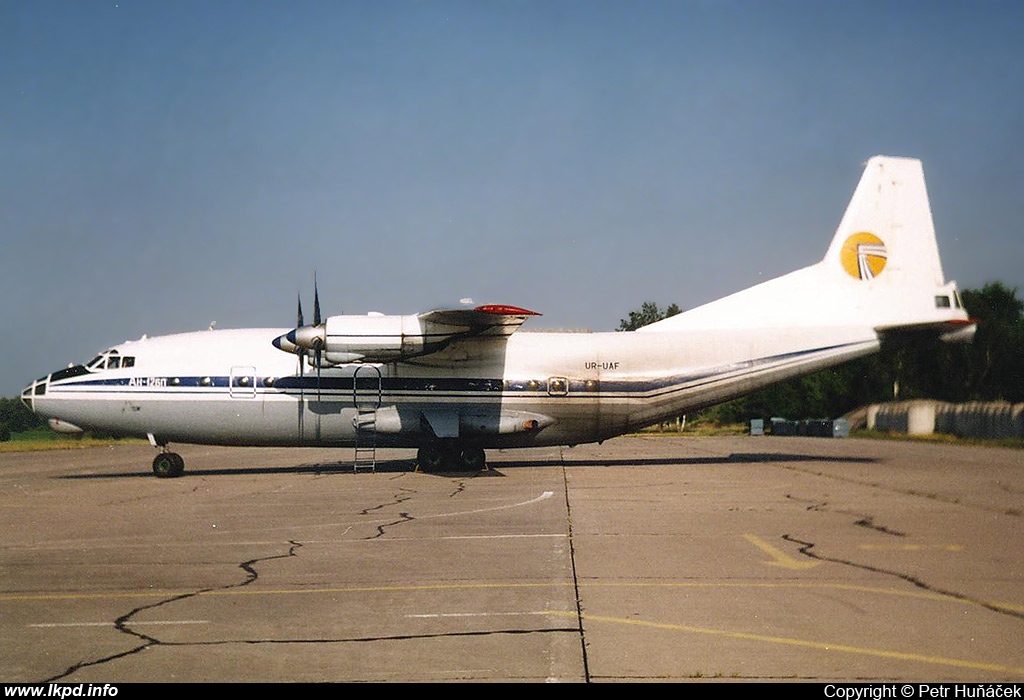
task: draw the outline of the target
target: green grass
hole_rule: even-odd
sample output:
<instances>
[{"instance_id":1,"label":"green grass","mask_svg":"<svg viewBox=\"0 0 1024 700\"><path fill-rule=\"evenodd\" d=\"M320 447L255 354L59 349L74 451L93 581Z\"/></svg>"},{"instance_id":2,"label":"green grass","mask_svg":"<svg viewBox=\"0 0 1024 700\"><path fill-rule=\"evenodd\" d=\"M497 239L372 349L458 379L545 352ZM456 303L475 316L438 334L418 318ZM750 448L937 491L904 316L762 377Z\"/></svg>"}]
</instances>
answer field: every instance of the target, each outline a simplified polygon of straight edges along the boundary
<instances>
[{"instance_id":1,"label":"green grass","mask_svg":"<svg viewBox=\"0 0 1024 700\"><path fill-rule=\"evenodd\" d=\"M119 444L144 443L144 441L134 438L97 437L87 433L76 435L58 433L47 428L40 428L12 434L9 441L0 442L0 453L26 451L72 449Z\"/></svg>"},{"instance_id":2,"label":"green grass","mask_svg":"<svg viewBox=\"0 0 1024 700\"><path fill-rule=\"evenodd\" d=\"M631 434L648 437L655 436L678 437L709 436L727 436L744 435L749 432L748 426L743 424L729 424L697 423L688 425L683 429L677 431L673 424L666 424L664 428L654 425L639 430Z\"/></svg>"},{"instance_id":3,"label":"green grass","mask_svg":"<svg viewBox=\"0 0 1024 700\"><path fill-rule=\"evenodd\" d=\"M850 432L852 437L881 440L895 440L974 445L990 447L1003 447L1015 449L1024 449L1024 438L1009 437L1005 438L969 438L943 433L936 433L924 435L912 435L901 433L862 429Z\"/></svg>"}]
</instances>

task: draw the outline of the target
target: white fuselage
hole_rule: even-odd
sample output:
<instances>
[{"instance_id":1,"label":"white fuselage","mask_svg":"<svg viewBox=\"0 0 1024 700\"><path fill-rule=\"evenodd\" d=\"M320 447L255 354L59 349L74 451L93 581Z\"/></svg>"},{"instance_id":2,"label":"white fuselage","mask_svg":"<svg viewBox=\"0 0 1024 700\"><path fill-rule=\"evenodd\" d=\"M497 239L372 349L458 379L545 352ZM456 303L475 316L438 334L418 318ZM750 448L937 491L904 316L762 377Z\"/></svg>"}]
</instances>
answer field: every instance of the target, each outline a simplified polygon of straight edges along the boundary
<instances>
[{"instance_id":1,"label":"white fuselage","mask_svg":"<svg viewBox=\"0 0 1024 700\"><path fill-rule=\"evenodd\" d=\"M161 444L170 442L237 445L355 445L358 430L374 432L377 444L412 447L432 438L455 438L484 448L573 444L598 441L692 410L733 398L774 382L877 351L878 337L869 327L814 327L751 331L736 329L634 333L565 333L521 331L510 336L469 338L455 341L444 350L409 361L375 365L353 364L317 369L297 355L285 353L271 345L283 329L254 329L207 331L142 339L112 348L106 355L132 359L110 368L94 366L55 373L28 387L24 395L36 413L87 429L149 437Z\"/></svg>"}]
</instances>

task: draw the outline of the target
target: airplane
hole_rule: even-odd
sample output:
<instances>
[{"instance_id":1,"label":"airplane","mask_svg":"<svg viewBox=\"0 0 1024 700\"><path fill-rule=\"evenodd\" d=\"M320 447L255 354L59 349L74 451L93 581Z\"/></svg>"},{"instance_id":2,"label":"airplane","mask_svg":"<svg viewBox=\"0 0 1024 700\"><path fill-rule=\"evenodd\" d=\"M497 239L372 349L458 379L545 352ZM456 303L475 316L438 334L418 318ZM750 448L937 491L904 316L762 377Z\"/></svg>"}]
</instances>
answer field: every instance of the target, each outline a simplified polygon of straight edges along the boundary
<instances>
[{"instance_id":1,"label":"airplane","mask_svg":"<svg viewBox=\"0 0 1024 700\"><path fill-rule=\"evenodd\" d=\"M56 429L73 432L87 429L146 438L160 451L151 465L158 478L179 477L185 461L167 447L172 443L253 446L339 446L371 451L377 447L417 448L417 467L425 472L486 469L485 450L595 443L747 394L760 388L874 353L885 339L911 333L928 333L949 342L970 342L977 327L964 308L955 282L944 280L921 161L879 155L869 160L824 258L809 266L630 332L532 332L518 329L537 312L506 304L465 304L408 315L339 315L322 318L315 284L313 323L305 325L299 300L295 328L209 330L140 339L111 347L89 362L50 373L24 388L21 400Z\"/></svg>"}]
</instances>

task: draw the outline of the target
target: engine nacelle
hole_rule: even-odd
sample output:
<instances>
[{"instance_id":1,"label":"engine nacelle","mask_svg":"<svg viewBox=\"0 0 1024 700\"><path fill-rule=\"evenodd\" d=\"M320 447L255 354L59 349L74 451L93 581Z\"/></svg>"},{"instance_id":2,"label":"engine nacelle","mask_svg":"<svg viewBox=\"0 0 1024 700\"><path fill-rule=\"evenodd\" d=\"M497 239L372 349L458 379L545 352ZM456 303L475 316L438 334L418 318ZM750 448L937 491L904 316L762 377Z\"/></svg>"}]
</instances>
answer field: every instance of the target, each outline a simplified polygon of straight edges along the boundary
<instances>
[{"instance_id":1,"label":"engine nacelle","mask_svg":"<svg viewBox=\"0 0 1024 700\"><path fill-rule=\"evenodd\" d=\"M556 420L546 415L529 412L503 410L499 411L482 411L464 414L454 411L409 409L401 411L395 406L387 406L367 414L357 414L353 419L353 424L358 430L394 434L416 432L424 432L427 422L435 436L448 438L487 435L504 435L538 431L553 424Z\"/></svg>"},{"instance_id":2,"label":"engine nacelle","mask_svg":"<svg viewBox=\"0 0 1024 700\"><path fill-rule=\"evenodd\" d=\"M345 315L328 317L325 324L325 333L323 341L324 359L332 364L361 361L370 362L391 362L434 352L444 347L452 338L456 329L448 329L448 332L430 333L424 327L419 317L415 315L384 315L373 314L364 316Z\"/></svg>"}]
</instances>

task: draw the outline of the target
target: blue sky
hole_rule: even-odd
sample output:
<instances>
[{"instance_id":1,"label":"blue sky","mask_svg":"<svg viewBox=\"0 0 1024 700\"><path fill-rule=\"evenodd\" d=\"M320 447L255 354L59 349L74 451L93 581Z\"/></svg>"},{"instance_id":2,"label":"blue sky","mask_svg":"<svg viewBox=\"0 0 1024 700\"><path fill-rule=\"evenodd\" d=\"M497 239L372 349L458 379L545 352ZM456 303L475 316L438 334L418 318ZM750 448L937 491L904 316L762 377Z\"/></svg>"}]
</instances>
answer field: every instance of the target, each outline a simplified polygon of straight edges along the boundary
<instances>
[{"instance_id":1,"label":"blue sky","mask_svg":"<svg viewBox=\"0 0 1024 700\"><path fill-rule=\"evenodd\" d=\"M545 313L531 327L610 330L645 300L690 307L821 259L868 157L882 153L923 159L945 272L966 288L997 280L1024 290L1024 5L1018 2L588 1L352 2L0 0L0 395L13 396L30 380L127 339L208 327L291 326L300 291L310 318L314 271L325 313L413 313L463 299L521 305Z\"/></svg>"}]
</instances>

